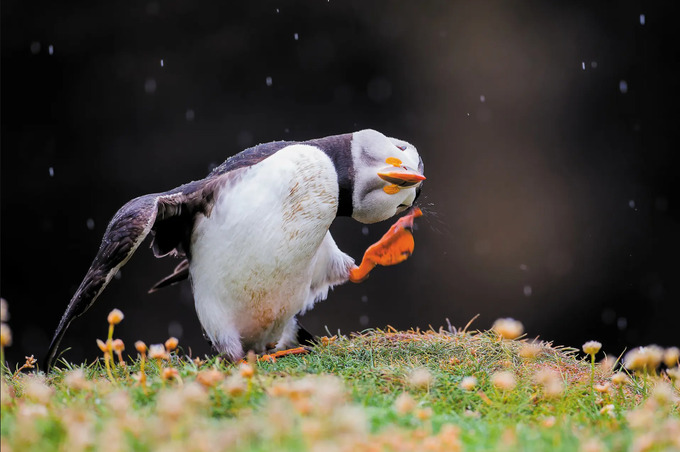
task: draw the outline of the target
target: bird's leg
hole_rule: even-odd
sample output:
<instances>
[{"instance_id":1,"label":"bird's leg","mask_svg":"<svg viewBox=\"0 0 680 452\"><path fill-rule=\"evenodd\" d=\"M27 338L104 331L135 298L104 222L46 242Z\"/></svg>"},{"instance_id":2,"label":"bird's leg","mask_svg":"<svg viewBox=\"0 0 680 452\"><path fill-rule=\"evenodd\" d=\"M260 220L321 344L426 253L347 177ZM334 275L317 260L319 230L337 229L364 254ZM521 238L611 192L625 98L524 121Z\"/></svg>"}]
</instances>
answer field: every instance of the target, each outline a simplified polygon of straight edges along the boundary
<instances>
[{"instance_id":1,"label":"bird's leg","mask_svg":"<svg viewBox=\"0 0 680 452\"><path fill-rule=\"evenodd\" d=\"M349 280L356 283L361 282L367 278L371 270L377 265L387 266L397 264L404 261L412 254L414 247L414 240L411 232L415 218L422 216L422 212L418 207L414 207L408 214L400 218L383 236L380 240L369 247L364 254L361 265L350 270Z\"/></svg>"},{"instance_id":2,"label":"bird's leg","mask_svg":"<svg viewBox=\"0 0 680 452\"><path fill-rule=\"evenodd\" d=\"M276 359L282 357L290 355L305 354L309 353L310 351L308 347L301 346L291 349L281 350L268 354L263 355L257 359L260 361L267 361L276 362Z\"/></svg>"}]
</instances>

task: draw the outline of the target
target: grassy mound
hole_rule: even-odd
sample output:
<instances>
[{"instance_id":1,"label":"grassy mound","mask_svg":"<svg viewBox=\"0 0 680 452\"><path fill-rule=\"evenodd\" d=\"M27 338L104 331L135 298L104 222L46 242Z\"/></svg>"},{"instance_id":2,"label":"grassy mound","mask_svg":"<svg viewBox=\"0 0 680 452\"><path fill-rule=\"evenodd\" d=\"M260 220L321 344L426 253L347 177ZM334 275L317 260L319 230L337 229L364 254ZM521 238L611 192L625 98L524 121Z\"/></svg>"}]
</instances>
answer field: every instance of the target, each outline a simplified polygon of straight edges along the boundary
<instances>
[{"instance_id":1,"label":"grassy mound","mask_svg":"<svg viewBox=\"0 0 680 452\"><path fill-rule=\"evenodd\" d=\"M64 365L48 374L5 371L2 380L2 451L100 450L231 451L309 450L314 451L389 450L399 451L528 450L680 450L680 422L678 389L668 375L677 377L677 369L659 373L649 367L639 374L614 373L617 364L607 359L597 364L577 358L576 350L520 340L505 340L497 331L481 332L449 331L399 331L387 330L349 337L325 338L307 354L258 363L252 356L247 364L234 365L215 358L207 361L191 360L176 351L168 355L164 349L149 351L141 374L141 357L112 364L109 372L101 360L89 365Z\"/></svg>"}]
</instances>

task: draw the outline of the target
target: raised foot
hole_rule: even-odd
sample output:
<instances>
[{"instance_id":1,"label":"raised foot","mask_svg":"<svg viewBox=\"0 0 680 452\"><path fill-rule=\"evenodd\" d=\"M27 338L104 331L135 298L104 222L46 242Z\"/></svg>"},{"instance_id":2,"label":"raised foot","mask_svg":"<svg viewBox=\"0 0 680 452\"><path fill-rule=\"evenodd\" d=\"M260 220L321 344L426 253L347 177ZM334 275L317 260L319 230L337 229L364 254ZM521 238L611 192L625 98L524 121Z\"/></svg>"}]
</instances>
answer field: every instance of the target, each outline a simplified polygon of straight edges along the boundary
<instances>
[{"instance_id":1,"label":"raised foot","mask_svg":"<svg viewBox=\"0 0 680 452\"><path fill-rule=\"evenodd\" d=\"M258 358L258 361L267 361L276 362L277 358L280 358L285 356L292 355L306 354L310 353L310 349L307 347L299 347L290 349L277 351L273 353L269 354L265 354Z\"/></svg>"},{"instance_id":2,"label":"raised foot","mask_svg":"<svg viewBox=\"0 0 680 452\"><path fill-rule=\"evenodd\" d=\"M415 206L408 214L400 218L383 236L380 240L369 247L364 255L360 266L350 270L350 281L357 283L366 279L373 268L377 265L387 266L397 264L403 262L412 254L414 247L414 241L411 230L412 231L414 219L423 215L421 210Z\"/></svg>"}]
</instances>

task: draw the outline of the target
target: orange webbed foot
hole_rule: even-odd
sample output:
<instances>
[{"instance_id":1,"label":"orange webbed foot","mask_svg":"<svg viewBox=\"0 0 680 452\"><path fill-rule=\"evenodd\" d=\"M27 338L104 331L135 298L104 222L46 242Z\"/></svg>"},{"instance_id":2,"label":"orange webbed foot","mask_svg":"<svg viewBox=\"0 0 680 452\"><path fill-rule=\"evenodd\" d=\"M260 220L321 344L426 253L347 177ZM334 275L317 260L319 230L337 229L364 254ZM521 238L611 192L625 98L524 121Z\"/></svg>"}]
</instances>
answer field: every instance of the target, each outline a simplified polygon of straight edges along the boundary
<instances>
[{"instance_id":1,"label":"orange webbed foot","mask_svg":"<svg viewBox=\"0 0 680 452\"><path fill-rule=\"evenodd\" d=\"M267 361L276 362L277 358L279 358L290 355L295 355L311 353L308 347L304 347L300 346L302 347L298 347L290 349L277 351L273 353L269 354L265 354L258 358L258 361Z\"/></svg>"},{"instance_id":2,"label":"orange webbed foot","mask_svg":"<svg viewBox=\"0 0 680 452\"><path fill-rule=\"evenodd\" d=\"M369 247L365 253L360 266L355 268L350 271L350 281L357 283L366 279L373 268L377 265L387 266L397 264L403 262L412 254L414 247L414 240L411 231L413 227L414 219L423 215L421 210L416 206L409 213L398 220L379 241Z\"/></svg>"}]
</instances>

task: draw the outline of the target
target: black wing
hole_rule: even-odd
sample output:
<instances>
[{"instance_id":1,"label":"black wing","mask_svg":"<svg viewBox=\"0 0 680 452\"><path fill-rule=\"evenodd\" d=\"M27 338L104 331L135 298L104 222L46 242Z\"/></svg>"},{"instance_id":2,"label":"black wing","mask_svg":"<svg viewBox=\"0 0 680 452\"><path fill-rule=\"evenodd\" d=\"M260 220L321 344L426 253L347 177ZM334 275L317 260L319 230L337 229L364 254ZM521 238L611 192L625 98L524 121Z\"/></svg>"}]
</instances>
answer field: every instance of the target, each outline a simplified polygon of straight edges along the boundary
<instances>
[{"instance_id":1,"label":"black wing","mask_svg":"<svg viewBox=\"0 0 680 452\"><path fill-rule=\"evenodd\" d=\"M187 278L190 255L189 242L196 214L209 216L217 193L227 185L236 181L243 171L292 143L281 141L254 146L230 158L214 170L205 179L189 183L167 192L142 196L134 199L123 206L115 215L106 229L100 248L84 279L71 300L56 329L46 359L46 371L52 367L60 342L72 320L87 311L117 272L129 259L150 232L154 238L152 245L154 254L158 257L169 255L188 257L176 268L174 273L157 284L151 291Z\"/></svg>"},{"instance_id":2,"label":"black wing","mask_svg":"<svg viewBox=\"0 0 680 452\"><path fill-rule=\"evenodd\" d=\"M134 199L126 204L116 213L106 229L99 250L86 275L70 302L59 323L51 343L46 360L46 369L51 369L59 344L72 320L87 311L117 272L129 259L150 232L154 235L153 249L156 256L175 255L187 255L190 236L196 215L201 214L209 216L218 191L238 179L241 171L233 171L226 174L218 175L184 185L168 192L142 196Z\"/></svg>"},{"instance_id":3,"label":"black wing","mask_svg":"<svg viewBox=\"0 0 680 452\"><path fill-rule=\"evenodd\" d=\"M98 252L85 277L70 302L60 321L50 346L46 363L48 371L52 366L59 344L65 332L72 320L85 312L93 303L121 267L125 264L149 233L157 220L169 217L181 210L181 203L184 196L180 193L172 194L156 194L141 196L129 202L118 211L108 225Z\"/></svg>"}]
</instances>

